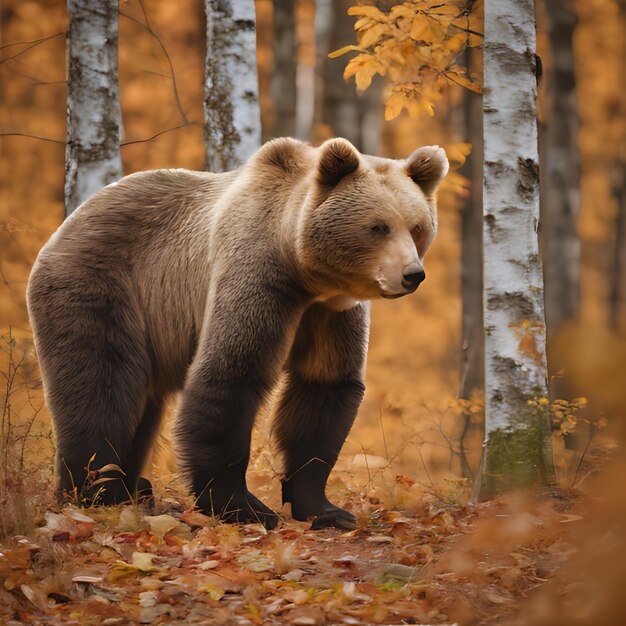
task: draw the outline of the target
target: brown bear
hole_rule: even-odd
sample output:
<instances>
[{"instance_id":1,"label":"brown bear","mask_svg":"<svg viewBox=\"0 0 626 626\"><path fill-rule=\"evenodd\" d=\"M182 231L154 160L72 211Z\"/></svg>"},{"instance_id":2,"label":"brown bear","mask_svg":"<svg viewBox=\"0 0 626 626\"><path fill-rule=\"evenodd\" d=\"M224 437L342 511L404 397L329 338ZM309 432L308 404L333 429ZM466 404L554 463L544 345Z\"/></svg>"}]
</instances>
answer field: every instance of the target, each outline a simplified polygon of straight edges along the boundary
<instances>
[{"instance_id":1,"label":"brown bear","mask_svg":"<svg viewBox=\"0 0 626 626\"><path fill-rule=\"evenodd\" d=\"M317 149L290 138L268 142L240 170L219 174L174 169L136 173L111 184L83 203L64 223L41 250L28 282L28 304L48 405L54 421L60 494L74 491L84 500L118 503L136 494L142 468L160 421L164 400L179 390L182 394L176 428L180 463L203 510L227 521L259 521L269 528L276 526L278 516L247 490L246 479L252 426L258 409L279 381L283 381L273 417L277 443L284 456L283 502L290 502L295 520L314 519L315 526L355 527L354 516L330 503L325 494L326 482L354 420L364 392L364 368L368 339L370 298L396 298L413 292L426 277L421 262L437 231L435 190L449 168L445 153L437 146L419 148L405 162L362 155L346 139L331 139Z\"/></svg>"}]
</instances>

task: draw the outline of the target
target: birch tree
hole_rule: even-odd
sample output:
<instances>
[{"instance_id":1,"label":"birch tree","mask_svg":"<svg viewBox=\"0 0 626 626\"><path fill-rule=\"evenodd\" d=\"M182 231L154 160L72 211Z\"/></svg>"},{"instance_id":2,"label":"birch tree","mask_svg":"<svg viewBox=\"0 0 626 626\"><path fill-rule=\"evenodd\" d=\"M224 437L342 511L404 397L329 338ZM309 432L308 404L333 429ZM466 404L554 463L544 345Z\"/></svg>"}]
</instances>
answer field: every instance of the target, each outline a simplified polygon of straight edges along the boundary
<instances>
[{"instance_id":1,"label":"birch tree","mask_svg":"<svg viewBox=\"0 0 626 626\"><path fill-rule=\"evenodd\" d=\"M204 107L204 132L206 163L207 170L221 172L235 169L245 162L261 145L261 130L256 49L256 18L253 0L205 0L206 24L206 61Z\"/></svg>"},{"instance_id":2,"label":"birch tree","mask_svg":"<svg viewBox=\"0 0 626 626\"><path fill-rule=\"evenodd\" d=\"M537 145L535 53L536 42L533 0L487 0L485 4L484 81L483 117L484 121L484 295L485 355L485 401L486 419L484 453L480 490L481 495L489 496L511 488L553 483L554 475L549 412L547 408L547 377L542 273L538 247L539 191L539 173Z\"/></svg>"},{"instance_id":3,"label":"birch tree","mask_svg":"<svg viewBox=\"0 0 626 626\"><path fill-rule=\"evenodd\" d=\"M118 0L68 0L69 35L67 119L67 136L65 170L65 210L67 216L88 197L103 187L121 177L122 171L120 152L120 111L118 77Z\"/></svg>"}]
</instances>

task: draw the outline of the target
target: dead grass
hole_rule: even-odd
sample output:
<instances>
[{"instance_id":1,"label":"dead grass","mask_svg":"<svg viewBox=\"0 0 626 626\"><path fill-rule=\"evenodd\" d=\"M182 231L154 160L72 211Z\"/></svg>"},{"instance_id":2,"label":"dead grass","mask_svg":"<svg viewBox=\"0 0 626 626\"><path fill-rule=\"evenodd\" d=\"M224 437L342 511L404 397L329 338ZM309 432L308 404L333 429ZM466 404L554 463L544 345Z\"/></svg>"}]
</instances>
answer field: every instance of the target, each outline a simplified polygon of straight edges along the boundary
<instances>
[{"instance_id":1,"label":"dead grass","mask_svg":"<svg viewBox=\"0 0 626 626\"><path fill-rule=\"evenodd\" d=\"M0 540L19 534L28 534L33 528L45 509L52 504L51 493L52 466L51 455L51 431L46 421L41 419L43 401L36 391L38 382L33 365L32 345L15 337L10 327L5 333L0 334L0 374L3 380L3 386L0 398L1 413L0 422Z\"/></svg>"}]
</instances>

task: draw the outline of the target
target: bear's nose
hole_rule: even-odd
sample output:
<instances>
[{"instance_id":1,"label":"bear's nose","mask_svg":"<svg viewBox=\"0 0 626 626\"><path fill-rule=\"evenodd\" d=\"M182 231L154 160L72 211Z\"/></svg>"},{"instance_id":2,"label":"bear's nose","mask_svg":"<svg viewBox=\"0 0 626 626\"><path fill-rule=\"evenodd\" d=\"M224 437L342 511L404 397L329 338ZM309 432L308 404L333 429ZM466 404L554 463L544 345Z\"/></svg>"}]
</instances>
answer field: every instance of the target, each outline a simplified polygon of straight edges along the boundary
<instances>
[{"instance_id":1,"label":"bear's nose","mask_svg":"<svg viewBox=\"0 0 626 626\"><path fill-rule=\"evenodd\" d=\"M424 269L416 263L412 263L403 270L403 286L408 290L414 291L419 285L421 283L425 280L426 276Z\"/></svg>"}]
</instances>

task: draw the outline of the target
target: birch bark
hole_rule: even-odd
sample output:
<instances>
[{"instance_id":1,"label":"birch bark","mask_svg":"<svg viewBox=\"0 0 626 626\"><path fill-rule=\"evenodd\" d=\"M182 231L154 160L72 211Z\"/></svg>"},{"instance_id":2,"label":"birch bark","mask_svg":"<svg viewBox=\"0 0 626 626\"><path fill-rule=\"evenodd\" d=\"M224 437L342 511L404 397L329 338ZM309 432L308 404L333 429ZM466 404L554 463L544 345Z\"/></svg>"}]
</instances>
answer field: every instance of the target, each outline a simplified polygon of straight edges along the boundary
<instances>
[{"instance_id":1,"label":"birch bark","mask_svg":"<svg viewBox=\"0 0 626 626\"><path fill-rule=\"evenodd\" d=\"M206 22L206 58L204 112L204 130L206 169L215 172L229 171L242 165L261 145L261 132L256 49L256 20L254 0L205 0Z\"/></svg>"},{"instance_id":2,"label":"birch bark","mask_svg":"<svg viewBox=\"0 0 626 626\"><path fill-rule=\"evenodd\" d=\"M479 492L484 498L512 488L554 483L554 470L549 412L544 408L547 401L547 378L542 274L538 248L539 190L539 172L537 146L535 54L536 41L533 0L486 0L485 5L484 88L483 114L484 124L484 290L483 297L485 336L485 403L486 415L484 455Z\"/></svg>"},{"instance_id":3,"label":"birch bark","mask_svg":"<svg viewBox=\"0 0 626 626\"><path fill-rule=\"evenodd\" d=\"M122 171L120 152L120 112L118 78L118 0L68 0L69 35L67 119L65 173L65 209L67 217L88 197L103 187L121 177Z\"/></svg>"}]
</instances>

